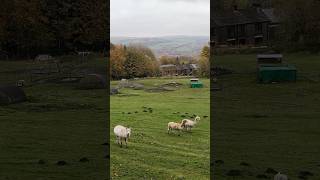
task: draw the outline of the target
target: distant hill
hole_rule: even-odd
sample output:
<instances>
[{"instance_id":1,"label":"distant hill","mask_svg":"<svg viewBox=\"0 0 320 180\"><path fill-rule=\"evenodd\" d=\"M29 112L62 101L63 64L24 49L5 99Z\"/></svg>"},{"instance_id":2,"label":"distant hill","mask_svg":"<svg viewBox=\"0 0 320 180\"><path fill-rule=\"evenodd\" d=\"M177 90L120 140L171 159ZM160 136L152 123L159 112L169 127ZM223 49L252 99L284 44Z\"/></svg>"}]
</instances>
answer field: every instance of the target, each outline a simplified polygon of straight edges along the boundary
<instances>
[{"instance_id":1,"label":"distant hill","mask_svg":"<svg viewBox=\"0 0 320 180\"><path fill-rule=\"evenodd\" d=\"M209 39L209 37L205 36L166 36L164 37L145 37L141 38L135 37L111 37L111 42L114 44L122 44L126 45L131 44L141 44L148 47L153 50L153 51L157 57L164 55L175 56L191 56L195 57L199 55L201 50L202 49L204 45L208 45Z\"/></svg>"}]
</instances>

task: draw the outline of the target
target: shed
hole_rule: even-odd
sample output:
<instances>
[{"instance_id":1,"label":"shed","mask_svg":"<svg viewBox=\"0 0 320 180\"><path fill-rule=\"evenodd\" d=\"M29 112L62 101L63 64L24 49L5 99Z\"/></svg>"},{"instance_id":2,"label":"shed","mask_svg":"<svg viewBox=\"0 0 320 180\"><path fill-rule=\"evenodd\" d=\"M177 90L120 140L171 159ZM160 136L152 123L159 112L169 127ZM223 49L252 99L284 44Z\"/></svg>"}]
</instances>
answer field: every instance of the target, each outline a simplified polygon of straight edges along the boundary
<instances>
[{"instance_id":1,"label":"shed","mask_svg":"<svg viewBox=\"0 0 320 180\"><path fill-rule=\"evenodd\" d=\"M5 105L22 102L27 100L25 93L21 88L14 86L0 86L0 105Z\"/></svg>"},{"instance_id":2,"label":"shed","mask_svg":"<svg viewBox=\"0 0 320 180\"><path fill-rule=\"evenodd\" d=\"M193 88L202 88L203 87L203 83L201 81L200 82L198 78L194 78L190 79L190 87Z\"/></svg>"},{"instance_id":3,"label":"shed","mask_svg":"<svg viewBox=\"0 0 320 180\"><path fill-rule=\"evenodd\" d=\"M258 69L258 81L261 83L283 82L295 82L297 78L297 71L295 67L296 66L288 65L273 65L267 64L269 65L260 65Z\"/></svg>"},{"instance_id":4,"label":"shed","mask_svg":"<svg viewBox=\"0 0 320 180\"><path fill-rule=\"evenodd\" d=\"M281 54L258 54L257 57L257 63L260 64L281 64L282 62L283 55Z\"/></svg>"}]
</instances>

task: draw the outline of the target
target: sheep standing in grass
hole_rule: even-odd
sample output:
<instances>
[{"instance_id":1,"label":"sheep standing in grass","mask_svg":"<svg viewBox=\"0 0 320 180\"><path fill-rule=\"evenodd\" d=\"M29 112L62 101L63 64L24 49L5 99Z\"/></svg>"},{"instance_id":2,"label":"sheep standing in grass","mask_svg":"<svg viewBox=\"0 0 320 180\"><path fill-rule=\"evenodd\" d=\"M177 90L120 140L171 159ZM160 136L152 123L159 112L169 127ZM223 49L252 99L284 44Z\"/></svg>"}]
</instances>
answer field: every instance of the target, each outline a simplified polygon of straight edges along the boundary
<instances>
[{"instance_id":1,"label":"sheep standing in grass","mask_svg":"<svg viewBox=\"0 0 320 180\"><path fill-rule=\"evenodd\" d=\"M119 125L117 125L117 127L116 125L114 129L114 133L116 136L116 141L118 145L119 143L121 148L122 146L122 140L124 140L127 148L127 142L131 134L131 128L127 128L123 126Z\"/></svg>"},{"instance_id":2,"label":"sheep standing in grass","mask_svg":"<svg viewBox=\"0 0 320 180\"><path fill-rule=\"evenodd\" d=\"M274 180L288 180L288 177L286 175L282 174L280 172L274 176Z\"/></svg>"},{"instance_id":3,"label":"sheep standing in grass","mask_svg":"<svg viewBox=\"0 0 320 180\"><path fill-rule=\"evenodd\" d=\"M169 122L168 125L168 133L173 130L182 130L184 125L185 125L186 121L182 121L181 123L173 122Z\"/></svg>"},{"instance_id":4,"label":"sheep standing in grass","mask_svg":"<svg viewBox=\"0 0 320 180\"><path fill-rule=\"evenodd\" d=\"M187 130L191 130L191 128L192 128L198 123L196 122L200 120L200 117L198 116L196 116L194 120L184 119L181 121L186 121L186 122L183 127L184 128Z\"/></svg>"}]
</instances>

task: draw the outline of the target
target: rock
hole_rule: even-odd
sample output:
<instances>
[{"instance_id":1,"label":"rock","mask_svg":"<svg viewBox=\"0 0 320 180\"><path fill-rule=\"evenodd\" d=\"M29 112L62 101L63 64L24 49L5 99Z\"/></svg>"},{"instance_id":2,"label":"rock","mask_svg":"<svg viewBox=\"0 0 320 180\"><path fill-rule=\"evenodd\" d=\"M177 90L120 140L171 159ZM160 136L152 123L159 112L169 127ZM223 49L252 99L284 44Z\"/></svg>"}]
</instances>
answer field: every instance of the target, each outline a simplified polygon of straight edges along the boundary
<instances>
[{"instance_id":1,"label":"rock","mask_svg":"<svg viewBox=\"0 0 320 180\"><path fill-rule=\"evenodd\" d=\"M267 168L265 172L265 173L270 174L277 174L277 170L276 172L275 170L271 168Z\"/></svg>"},{"instance_id":2,"label":"rock","mask_svg":"<svg viewBox=\"0 0 320 180\"><path fill-rule=\"evenodd\" d=\"M90 160L88 158L84 157L80 159L79 162L88 162Z\"/></svg>"},{"instance_id":3,"label":"rock","mask_svg":"<svg viewBox=\"0 0 320 180\"><path fill-rule=\"evenodd\" d=\"M107 142L102 144L103 145L109 146L109 143Z\"/></svg>"},{"instance_id":4,"label":"rock","mask_svg":"<svg viewBox=\"0 0 320 180\"><path fill-rule=\"evenodd\" d=\"M241 162L240 165L243 166L251 166L249 164L245 162Z\"/></svg>"},{"instance_id":5,"label":"rock","mask_svg":"<svg viewBox=\"0 0 320 180\"><path fill-rule=\"evenodd\" d=\"M263 174L259 174L255 177L261 179L268 179L268 176L267 176Z\"/></svg>"},{"instance_id":6,"label":"rock","mask_svg":"<svg viewBox=\"0 0 320 180\"><path fill-rule=\"evenodd\" d=\"M224 164L224 161L222 160L216 160L215 163L218 164Z\"/></svg>"},{"instance_id":7,"label":"rock","mask_svg":"<svg viewBox=\"0 0 320 180\"><path fill-rule=\"evenodd\" d=\"M301 176L313 176L313 173L312 173L308 171L300 171L299 174Z\"/></svg>"},{"instance_id":8,"label":"rock","mask_svg":"<svg viewBox=\"0 0 320 180\"><path fill-rule=\"evenodd\" d=\"M38 164L42 164L41 165L45 164L45 161L41 159L38 161Z\"/></svg>"},{"instance_id":9,"label":"rock","mask_svg":"<svg viewBox=\"0 0 320 180\"><path fill-rule=\"evenodd\" d=\"M228 176L233 176L233 177L237 176L241 176L241 174L242 174L240 170L239 170L231 169L233 170L229 170L226 174Z\"/></svg>"},{"instance_id":10,"label":"rock","mask_svg":"<svg viewBox=\"0 0 320 180\"><path fill-rule=\"evenodd\" d=\"M56 164L59 166L62 166L67 165L67 162L62 160L60 162L59 160Z\"/></svg>"},{"instance_id":11,"label":"rock","mask_svg":"<svg viewBox=\"0 0 320 180\"><path fill-rule=\"evenodd\" d=\"M119 94L119 90L116 88L111 88L110 91L110 95L112 95Z\"/></svg>"}]
</instances>

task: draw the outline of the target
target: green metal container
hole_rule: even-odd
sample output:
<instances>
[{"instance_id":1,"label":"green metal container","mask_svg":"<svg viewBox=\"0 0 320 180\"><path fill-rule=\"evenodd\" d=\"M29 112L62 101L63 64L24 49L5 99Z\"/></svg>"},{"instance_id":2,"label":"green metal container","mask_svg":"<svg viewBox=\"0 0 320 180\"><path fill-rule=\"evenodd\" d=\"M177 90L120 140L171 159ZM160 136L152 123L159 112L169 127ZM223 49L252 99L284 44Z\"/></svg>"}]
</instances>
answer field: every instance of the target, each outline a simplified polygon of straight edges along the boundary
<instances>
[{"instance_id":1,"label":"green metal container","mask_svg":"<svg viewBox=\"0 0 320 180\"><path fill-rule=\"evenodd\" d=\"M296 75L297 71L295 67L291 65L279 65L263 64L258 67L258 81L261 83L281 82L292 82L296 81Z\"/></svg>"},{"instance_id":2,"label":"green metal container","mask_svg":"<svg viewBox=\"0 0 320 180\"><path fill-rule=\"evenodd\" d=\"M203 83L201 82L191 82L191 88L203 88Z\"/></svg>"}]
</instances>

